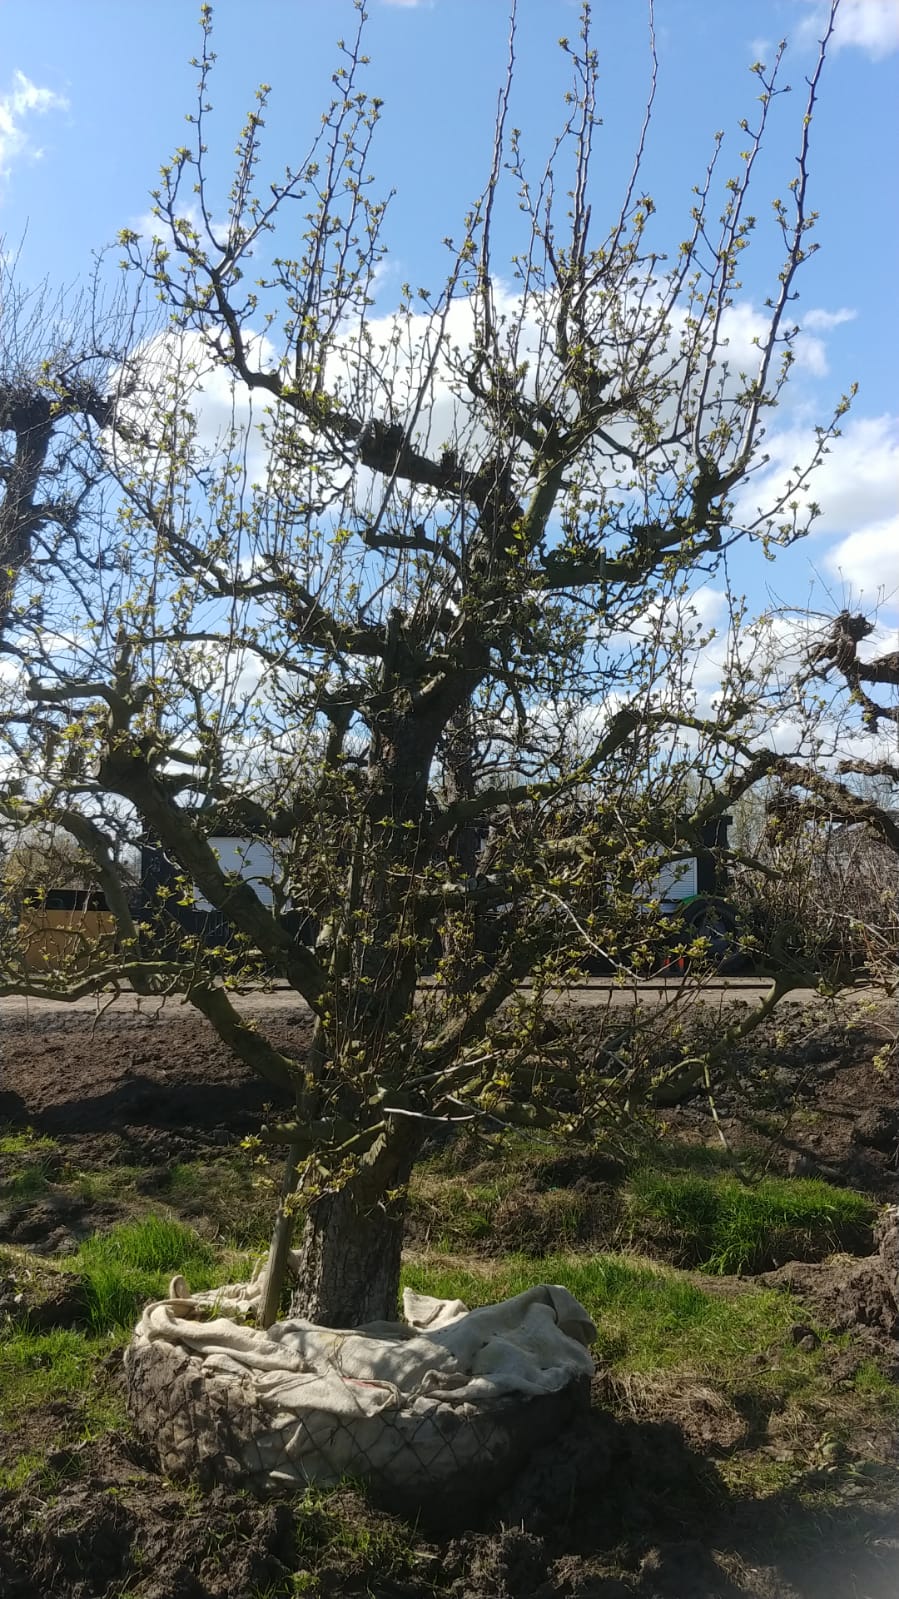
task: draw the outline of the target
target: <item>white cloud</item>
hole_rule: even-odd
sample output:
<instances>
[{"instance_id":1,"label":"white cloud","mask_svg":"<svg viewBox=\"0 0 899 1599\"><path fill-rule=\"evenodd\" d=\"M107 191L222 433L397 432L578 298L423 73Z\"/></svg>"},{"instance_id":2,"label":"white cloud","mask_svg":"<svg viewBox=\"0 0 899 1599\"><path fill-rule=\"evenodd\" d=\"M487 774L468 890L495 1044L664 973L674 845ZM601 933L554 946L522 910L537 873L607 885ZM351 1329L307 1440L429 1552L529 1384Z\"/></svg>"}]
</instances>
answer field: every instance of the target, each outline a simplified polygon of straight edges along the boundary
<instances>
[{"instance_id":1,"label":"white cloud","mask_svg":"<svg viewBox=\"0 0 899 1599\"><path fill-rule=\"evenodd\" d=\"M267 405L265 400L255 400L246 386L233 378L223 366L212 363L200 333L190 331L180 335L160 332L132 351L128 379L134 386L124 396L121 407L127 420L155 416L176 396L186 418L191 412L196 423L196 441L201 451L211 454L224 449L233 457L243 455L248 483L265 483L268 469L268 453L258 429ZM250 361L270 369L277 364L274 349L264 336L250 336L246 345ZM129 445L110 440L110 447L123 471L133 469L134 457Z\"/></svg>"},{"instance_id":2,"label":"white cloud","mask_svg":"<svg viewBox=\"0 0 899 1599\"><path fill-rule=\"evenodd\" d=\"M752 371L759 365L760 353L770 327L770 314L749 300L728 308L722 320L722 343L719 360L727 359L733 372ZM794 348L797 369L806 371L815 377L825 376L829 370L824 340L814 335L825 332L856 314L850 311L829 312L812 308L800 318L801 331L795 341ZM676 323L680 318L674 317L671 322Z\"/></svg>"},{"instance_id":3,"label":"white cloud","mask_svg":"<svg viewBox=\"0 0 899 1599\"><path fill-rule=\"evenodd\" d=\"M178 221L187 224L199 234L202 241L210 240L218 249L226 248L229 230L227 220L220 224L215 218L209 220L197 200L183 200L179 198L176 213ZM155 240L166 243L171 249L171 235L168 219L158 214L158 208L145 211L132 218L129 226L147 246ZM247 257L252 256L252 249L247 249Z\"/></svg>"},{"instance_id":4,"label":"white cloud","mask_svg":"<svg viewBox=\"0 0 899 1599\"><path fill-rule=\"evenodd\" d=\"M895 516L854 530L829 550L824 557L824 565L848 585L852 595L869 604L895 605L899 596L899 511Z\"/></svg>"},{"instance_id":5,"label":"white cloud","mask_svg":"<svg viewBox=\"0 0 899 1599\"><path fill-rule=\"evenodd\" d=\"M39 156L41 152L31 145L24 123L31 116L44 114L51 110L67 109L68 100L49 89L36 85L22 72L18 70L13 73L12 86L0 96L0 180L8 177L13 162L24 155Z\"/></svg>"},{"instance_id":6,"label":"white cloud","mask_svg":"<svg viewBox=\"0 0 899 1599\"><path fill-rule=\"evenodd\" d=\"M813 526L815 532L845 535L885 521L895 515L899 489L899 415L886 414L879 417L859 417L848 422L840 438L834 440L822 464L793 496L803 505L816 502L823 513ZM791 497L790 485L812 456L815 442L812 430L794 428L770 436L764 447L770 464L751 480L740 496L737 515L745 522L752 520L758 507L773 504L782 496Z\"/></svg>"},{"instance_id":7,"label":"white cloud","mask_svg":"<svg viewBox=\"0 0 899 1599\"><path fill-rule=\"evenodd\" d=\"M475 335L475 309L472 300L459 296L450 307L441 338L439 321L428 312L417 313L407 321L392 313L370 318L366 326L385 381L372 390L371 414L385 414L389 405L395 415L406 418L419 403L422 382L439 339L440 343L418 414L416 436L421 448L435 450L452 440L473 453L489 444L479 406L472 400L451 353L471 351ZM554 300L532 293L525 305L513 286L497 278L494 282L495 315L510 358L529 367L524 392L553 404L559 400L559 370L553 354ZM733 401L743 385L743 374L756 372L770 327L770 313L748 299L725 310L711 366L725 401ZM794 345L797 370L815 378L828 374L826 332L855 313L811 308ZM370 383L368 349L360 363L353 338L332 350L329 372L332 387L346 381L363 394ZM683 359L678 347L686 338L686 311L679 306L668 316L669 334L653 368L668 371L668 398L656 413L663 422L676 397L677 385L671 378L672 363ZM607 453L599 450L595 465L600 474L609 469L611 482L619 482L621 461L612 466ZM629 438L632 424L626 419L609 424L609 435ZM651 298L643 292L637 297L651 305ZM596 332L601 347L604 334L601 326ZM694 359L701 370L703 356Z\"/></svg>"},{"instance_id":8,"label":"white cloud","mask_svg":"<svg viewBox=\"0 0 899 1599\"><path fill-rule=\"evenodd\" d=\"M899 48L899 5L896 0L841 0L833 39L836 47L856 47L862 49L874 60L881 59ZM830 7L821 3L821 0L803 0L812 9L802 22L799 32L800 39L809 40L819 38L823 33Z\"/></svg>"},{"instance_id":9,"label":"white cloud","mask_svg":"<svg viewBox=\"0 0 899 1599\"><path fill-rule=\"evenodd\" d=\"M803 328L815 331L827 331L842 324L855 320L858 314L856 310L851 308L841 308L835 311L831 312L821 308L813 308L805 314L802 320Z\"/></svg>"},{"instance_id":10,"label":"white cloud","mask_svg":"<svg viewBox=\"0 0 899 1599\"><path fill-rule=\"evenodd\" d=\"M366 416L391 416L409 424L420 447L433 456L452 444L464 459L478 459L491 444L489 428L464 383L465 359L475 336L475 307L462 296L453 301L443 322L424 310L406 320L395 312L368 318L364 343L349 331L335 340L328 357L325 386L339 406ZM270 439L259 431L269 402L251 394L210 358L198 332L156 335L133 354L139 384L124 406L143 415L168 408L175 387L180 389L179 414L195 413L197 462L243 457L247 483L266 486ZM823 502L826 515L815 527L842 538L889 517L895 509L893 482L899 480L899 418L852 419L800 499ZM546 324L552 320L552 306L536 294L524 305L512 286L498 281L493 288L497 318L517 362L527 362L526 391L555 398L558 385L554 354L547 350ZM814 431L798 427L773 435L767 445L769 460L740 496L738 520L751 526L758 506L771 507L785 491L794 462L805 463L814 452ZM726 403L737 394L743 372L755 369L767 324L761 309L746 301L726 311L717 358ZM322 529L341 504L362 515L379 511L385 484L348 457L340 468L330 465ZM827 330L852 317L851 310L816 308L804 320L821 334L803 334L797 349L797 363L813 374L826 369ZM594 481L604 488L620 484L621 466L603 446L590 466ZM271 372L279 369L279 355L267 337L255 335L250 358ZM383 571L372 558L365 563L363 593L372 588L388 603ZM718 643L704 655L699 670L701 683L709 688L721 655ZM679 360L679 314L659 360L668 368ZM422 491L413 508L424 519L438 511L432 491ZM716 625L719 618L703 611L708 596L695 607L698 626ZM261 553L241 548L240 561L258 562ZM127 472L132 455L120 446L119 465ZM311 503L319 497L309 478Z\"/></svg>"}]
</instances>

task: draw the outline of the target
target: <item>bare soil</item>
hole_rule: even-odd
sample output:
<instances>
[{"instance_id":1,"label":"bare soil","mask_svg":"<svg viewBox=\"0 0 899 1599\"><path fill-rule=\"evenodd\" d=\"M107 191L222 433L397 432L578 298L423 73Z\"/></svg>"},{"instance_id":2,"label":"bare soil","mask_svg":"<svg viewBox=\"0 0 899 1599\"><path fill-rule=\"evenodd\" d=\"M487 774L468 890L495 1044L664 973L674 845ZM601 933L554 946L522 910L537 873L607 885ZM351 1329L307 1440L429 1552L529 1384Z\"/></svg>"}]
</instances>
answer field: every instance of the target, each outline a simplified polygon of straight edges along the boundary
<instances>
[{"instance_id":1,"label":"bare soil","mask_svg":"<svg viewBox=\"0 0 899 1599\"><path fill-rule=\"evenodd\" d=\"M731 1057L728 1080L713 1095L719 1133L740 1151L757 1151L770 1171L793 1176L819 1176L828 1181L857 1188L884 1202L899 1202L899 1061L895 1041L899 1023L899 1005L894 1001L874 1012L822 1010L813 1006L787 1007L766 1027L749 1036ZM671 1132L680 1139L709 1141L711 1105L707 1097L699 1095L665 1114Z\"/></svg>"},{"instance_id":2,"label":"bare soil","mask_svg":"<svg viewBox=\"0 0 899 1599\"><path fill-rule=\"evenodd\" d=\"M61 1007L30 1019L4 1017L0 1063L0 1122L32 1129L62 1141L69 1155L100 1166L106 1160L160 1163L225 1146L252 1131L273 1099L274 1090L237 1061L203 1021L175 1011L126 1015L116 1012L96 1018L70 1015ZM302 1059L310 1034L307 1012L266 1026L275 1044Z\"/></svg>"},{"instance_id":3,"label":"bare soil","mask_svg":"<svg viewBox=\"0 0 899 1599\"><path fill-rule=\"evenodd\" d=\"M822 1514L811 1514L788 1495L741 1501L724 1490L708 1428L689 1431L700 1409L681 1409L679 1423L613 1416L600 1381L592 1410L558 1445L541 1451L484 1522L440 1539L399 1522L354 1493L262 1503L220 1487L201 1494L160 1479L152 1460L126 1433L107 1433L95 1443L52 1449L52 1433L66 1418L58 1414L42 1416L47 1462L15 1493L0 1494L0 1590L9 1599L120 1599L239 1599L307 1593L329 1599L418 1599L431 1593L465 1599L844 1599L895 1599L899 1556L899 1511L871 1487ZM307 1570L308 1586L297 1587L295 1573Z\"/></svg>"},{"instance_id":4,"label":"bare soil","mask_svg":"<svg viewBox=\"0 0 899 1599\"><path fill-rule=\"evenodd\" d=\"M127 1431L104 1432L88 1443L71 1444L83 1429L78 1396L33 1408L0 1445L0 1461L39 1448L45 1461L17 1490L0 1494L0 1593L11 1599L287 1599L295 1594L406 1599L432 1594L475 1599L894 1599L899 1589L899 1518L894 1471L835 1475L832 1460L810 1461L807 1483L835 1484L812 1508L792 1491L742 1495L725 1484L721 1466L750 1437L763 1434L775 1459L779 1441L777 1415L759 1416L747 1399L674 1380L636 1383L623 1393L598 1373L592 1407L558 1445L542 1450L484 1519L449 1538L398 1522L353 1493L263 1504L222 1488L206 1494L165 1481ZM218 1045L203 1025L184 1018L113 1014L99 1020L47 1012L35 1019L8 1018L1 1039L0 1124L54 1139L64 1162L98 1173L127 1165L162 1172L173 1163L223 1159L265 1118L273 1094ZM764 1151L772 1170L813 1173L863 1189L881 1200L899 1200L899 1125L895 1065L880 1059L881 1027L810 1027L797 1020L789 1037L772 1031L734 1064L732 1082L715 1107L733 1145ZM767 1279L797 1297L796 1337L807 1335L806 1317L844 1333L830 1377L835 1412L848 1376L871 1353L886 1359L896 1336L859 1260L788 1267ZM104 1193L55 1203L40 1194L7 1203L0 1216L0 1241L50 1255L70 1250L82 1236L119 1218L122 1201ZM603 1157L570 1155L565 1170L547 1161L546 1183L584 1182L603 1192L613 1175ZM707 1103L697 1100L666 1113L673 1135L689 1142L716 1137ZM280 1046L301 1053L308 1037L308 1014L280 1014L266 1025ZM121 1392L121 1353L114 1350L94 1377L97 1392ZM869 1461L899 1460L897 1440L886 1435L866 1440ZM78 1322L77 1305L47 1311L53 1325Z\"/></svg>"}]
</instances>

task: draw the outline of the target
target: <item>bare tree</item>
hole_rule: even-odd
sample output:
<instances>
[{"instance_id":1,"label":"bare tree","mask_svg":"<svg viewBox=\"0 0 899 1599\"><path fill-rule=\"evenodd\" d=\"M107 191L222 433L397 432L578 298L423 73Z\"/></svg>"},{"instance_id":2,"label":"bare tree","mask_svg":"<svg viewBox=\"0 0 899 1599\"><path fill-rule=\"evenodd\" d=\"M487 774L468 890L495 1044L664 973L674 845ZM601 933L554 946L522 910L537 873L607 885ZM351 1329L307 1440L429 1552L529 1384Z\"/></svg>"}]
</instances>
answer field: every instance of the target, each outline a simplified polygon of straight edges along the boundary
<instances>
[{"instance_id":1,"label":"bare tree","mask_svg":"<svg viewBox=\"0 0 899 1599\"><path fill-rule=\"evenodd\" d=\"M44 602L43 572L56 561L61 544L68 543L84 566L97 558L77 541L101 471L93 448L99 431L109 425L113 411L110 383L111 368L121 362L126 345L118 311L103 310L98 292L54 293L46 283L30 288L20 280L18 258L0 250L0 639L17 621L14 607L17 584L25 572L34 575L32 590L20 598L25 619Z\"/></svg>"},{"instance_id":2,"label":"bare tree","mask_svg":"<svg viewBox=\"0 0 899 1599\"><path fill-rule=\"evenodd\" d=\"M731 176L718 137L684 237L670 258L650 242L655 205L641 184L656 82L620 210L603 233L590 211L598 70L585 5L578 40L564 43L573 76L565 123L544 171L530 174L512 121L515 17L488 181L448 253L448 278L439 293L407 286L389 316L374 311L387 208L366 174L380 103L364 92L361 32L344 49L333 99L308 153L278 182L258 180L265 89L244 129L226 208L209 193L204 162L212 56L207 8L193 144L175 153L156 196L157 240L122 235L127 269L168 307L169 326L131 351L129 393L119 401L104 443L116 493L115 564L90 591L90 624L65 652L33 635L29 657L30 724L13 739L15 762L37 776L4 801L8 818L63 826L91 853L119 924L118 959L56 988L71 996L92 982L184 991L232 1051L292 1095L296 1112L265 1135L289 1147L265 1316L275 1315L296 1185L306 1210L296 1308L324 1324L352 1324L394 1314L406 1184L428 1127L438 1122L595 1128L607 1113L619 1066L591 1076L558 1044L544 996L594 944L625 969L636 923L634 887L699 842L704 827L783 759L766 746L764 701L733 625L724 684L712 710L698 699L689 668L705 640L690 596L737 542L786 545L806 531L791 490L744 522L735 495L762 457L765 420L790 374L797 275L812 250L808 145L834 7L801 113L796 168L775 213L780 256L749 370L728 345L741 261L753 230L749 185L780 90L782 51L759 73L758 111ZM297 1060L243 1018L229 991L257 961L286 981L315 1017L309 1055ZM114 832L139 824L173 866L168 901L134 911L115 866ZM234 940L217 967L191 933L158 944L167 903L199 894L228 921ZM212 840L238 832L269 848L268 882L258 887L225 866ZM495 207L511 183L524 227L507 289L497 282ZM87 593L83 569L64 553L48 579L56 596ZM436 947L454 968L446 985L421 984ZM800 481L818 464L848 400L820 432ZM315 918L316 944L292 936L289 907Z\"/></svg>"},{"instance_id":3,"label":"bare tree","mask_svg":"<svg viewBox=\"0 0 899 1599\"><path fill-rule=\"evenodd\" d=\"M895 730L899 731L899 655L889 649L875 656L863 652L876 627L870 618L844 610L835 617L819 617L800 612L788 624L803 642L791 687L795 714L816 726L821 746L816 758L772 762L769 780L754 794L752 836L744 838L746 861L741 886L756 903L764 899L764 928L767 951L811 961L831 985L860 974L894 984L899 958L899 766Z\"/></svg>"}]
</instances>

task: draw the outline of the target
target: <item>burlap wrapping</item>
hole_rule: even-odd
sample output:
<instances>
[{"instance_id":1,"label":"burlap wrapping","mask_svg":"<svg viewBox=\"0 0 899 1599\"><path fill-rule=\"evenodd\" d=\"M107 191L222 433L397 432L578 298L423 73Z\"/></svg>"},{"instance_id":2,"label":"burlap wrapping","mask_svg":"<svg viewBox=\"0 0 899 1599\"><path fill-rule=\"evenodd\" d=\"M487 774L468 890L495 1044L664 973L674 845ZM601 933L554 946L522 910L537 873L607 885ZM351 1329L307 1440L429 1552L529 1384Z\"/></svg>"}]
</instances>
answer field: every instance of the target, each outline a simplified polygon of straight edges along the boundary
<instances>
[{"instance_id":1,"label":"burlap wrapping","mask_svg":"<svg viewBox=\"0 0 899 1599\"><path fill-rule=\"evenodd\" d=\"M320 1328L300 1320L285 1320L265 1332L240 1319L259 1302L261 1279L249 1283L191 1297L182 1279L174 1279L170 1298L147 1306L126 1354L129 1404L139 1430L156 1448L167 1473L242 1483L264 1492L351 1477L368 1481L387 1502L420 1506L438 1489L446 1504L496 1493L522 1465L531 1449L563 1427L586 1393L594 1365L588 1348L596 1332L585 1310L564 1288L540 1285L499 1304L470 1311L460 1302L437 1300L405 1291L404 1321L345 1331Z\"/></svg>"}]
</instances>

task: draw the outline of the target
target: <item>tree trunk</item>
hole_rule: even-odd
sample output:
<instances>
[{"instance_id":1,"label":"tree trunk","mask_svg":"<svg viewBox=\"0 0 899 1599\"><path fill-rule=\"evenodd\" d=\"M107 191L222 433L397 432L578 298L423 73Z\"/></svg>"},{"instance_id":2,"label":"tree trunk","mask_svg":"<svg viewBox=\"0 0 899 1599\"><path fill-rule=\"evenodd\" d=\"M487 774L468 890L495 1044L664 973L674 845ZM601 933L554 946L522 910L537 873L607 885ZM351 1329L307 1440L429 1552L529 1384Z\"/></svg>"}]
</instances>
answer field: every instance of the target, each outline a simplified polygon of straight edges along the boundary
<instances>
[{"instance_id":1,"label":"tree trunk","mask_svg":"<svg viewBox=\"0 0 899 1599\"><path fill-rule=\"evenodd\" d=\"M364 854L364 883L355 885L347 900L366 911L368 938L360 952L362 982L350 980L336 994L335 1010L346 1035L361 1040L367 1069L379 1067L385 1048L401 1049L400 1040L409 1036L420 958L413 941L398 947L395 934L402 927L404 894L397 885L421 867L430 768L440 733L461 695L458 685L448 703L423 714L417 694L421 665L408 655L393 618L390 650L384 661L384 681L405 709L386 712L374 722L368 773L369 850ZM290 1313L322 1326L350 1328L374 1321L396 1321L407 1185L422 1139L422 1123L395 1113L346 1186L315 1201L307 1215L299 1250L298 1283ZM383 1076L388 1081L399 1062L387 1061ZM335 963L333 978L342 976Z\"/></svg>"},{"instance_id":2,"label":"tree trunk","mask_svg":"<svg viewBox=\"0 0 899 1599\"><path fill-rule=\"evenodd\" d=\"M366 1213L360 1212L350 1187L336 1193L323 1196L306 1219L300 1249L299 1285L291 1302L291 1314L327 1327L352 1327L375 1321L396 1321L398 1310L399 1280L405 1206L376 1207Z\"/></svg>"},{"instance_id":3,"label":"tree trunk","mask_svg":"<svg viewBox=\"0 0 899 1599\"><path fill-rule=\"evenodd\" d=\"M422 1134L407 1122L367 1156L355 1178L341 1190L321 1196L307 1215L299 1251L298 1285L291 1303L291 1314L326 1327L354 1327L373 1321L393 1321L397 1319L401 1257L406 1207L406 1187Z\"/></svg>"}]
</instances>

